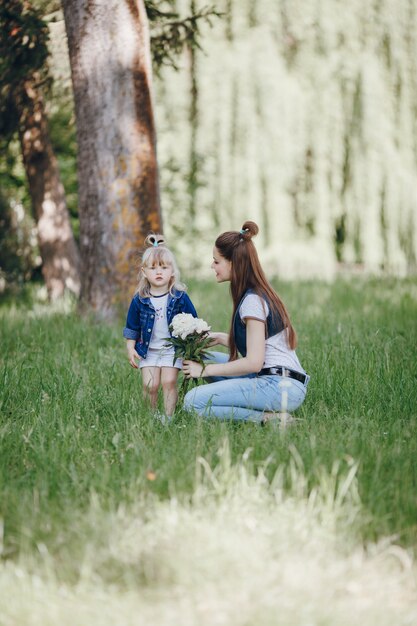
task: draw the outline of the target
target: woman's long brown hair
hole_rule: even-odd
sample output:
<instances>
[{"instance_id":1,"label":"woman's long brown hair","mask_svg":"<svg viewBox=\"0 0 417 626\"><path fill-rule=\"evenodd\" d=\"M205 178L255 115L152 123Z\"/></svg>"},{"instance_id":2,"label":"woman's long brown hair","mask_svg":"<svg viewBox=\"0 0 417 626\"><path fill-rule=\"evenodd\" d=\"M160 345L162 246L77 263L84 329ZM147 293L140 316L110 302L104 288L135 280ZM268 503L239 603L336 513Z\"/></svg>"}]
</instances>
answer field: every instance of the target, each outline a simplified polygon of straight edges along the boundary
<instances>
[{"instance_id":1,"label":"woman's long brown hair","mask_svg":"<svg viewBox=\"0 0 417 626\"><path fill-rule=\"evenodd\" d=\"M230 360L237 360L237 349L234 338L233 323L237 308L245 292L249 289L261 297L265 296L268 301L273 319L281 318L287 331L287 338L290 349L295 349L297 342L297 337L284 304L268 281L261 266L255 246L251 240L259 231L257 224L251 221L245 221L240 232L234 231L228 231L220 235L214 243L221 256L232 262L230 289L233 302L233 313L229 333Z\"/></svg>"}]
</instances>

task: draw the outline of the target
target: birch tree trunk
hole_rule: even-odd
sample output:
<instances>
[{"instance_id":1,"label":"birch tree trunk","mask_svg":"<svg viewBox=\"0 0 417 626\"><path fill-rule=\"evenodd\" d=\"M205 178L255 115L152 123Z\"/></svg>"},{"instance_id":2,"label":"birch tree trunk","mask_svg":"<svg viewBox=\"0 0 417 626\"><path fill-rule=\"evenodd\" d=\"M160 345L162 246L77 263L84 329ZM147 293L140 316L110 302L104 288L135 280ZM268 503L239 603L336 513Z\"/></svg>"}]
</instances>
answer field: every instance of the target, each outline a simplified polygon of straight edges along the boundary
<instances>
[{"instance_id":1,"label":"birch tree trunk","mask_svg":"<svg viewBox=\"0 0 417 626\"><path fill-rule=\"evenodd\" d=\"M189 60L190 84L190 97L189 120L191 133L190 140L190 158L188 180L189 202L189 212L191 220L191 230L195 230L195 219L197 204L197 191L199 183L198 176L198 171L199 165L198 160L197 140L199 121L198 83L197 78L197 68L196 49L194 45L190 45L188 50ZM196 11L196 4L195 0L191 0L190 5L190 12L192 16Z\"/></svg>"},{"instance_id":2,"label":"birch tree trunk","mask_svg":"<svg viewBox=\"0 0 417 626\"><path fill-rule=\"evenodd\" d=\"M156 151L156 138L151 93L151 65L147 18L143 0L63 0L63 5L69 50L75 105L78 146L78 172L80 228L80 248L82 260L81 305L105 318L114 318L118 303L128 300L135 287L137 271L136 262L138 251L149 231L162 231Z\"/></svg>"},{"instance_id":3,"label":"birch tree trunk","mask_svg":"<svg viewBox=\"0 0 417 626\"><path fill-rule=\"evenodd\" d=\"M42 271L49 298L54 300L62 296L66 290L79 295L80 290L79 263L79 256L73 235L63 187L60 178L57 161L51 144L42 94L36 85L37 75L25 81L16 103L19 119L19 135L23 159L37 228L39 248L42 261Z\"/></svg>"}]
</instances>

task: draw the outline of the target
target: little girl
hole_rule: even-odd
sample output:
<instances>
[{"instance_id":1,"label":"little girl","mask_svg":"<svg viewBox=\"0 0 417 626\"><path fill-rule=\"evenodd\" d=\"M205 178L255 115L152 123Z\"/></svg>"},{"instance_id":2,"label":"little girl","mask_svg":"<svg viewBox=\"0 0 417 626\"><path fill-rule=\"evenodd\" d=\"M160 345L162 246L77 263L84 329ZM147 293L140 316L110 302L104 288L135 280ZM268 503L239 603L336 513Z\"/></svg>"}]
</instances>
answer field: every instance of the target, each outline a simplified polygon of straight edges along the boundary
<instances>
[{"instance_id":1,"label":"little girl","mask_svg":"<svg viewBox=\"0 0 417 626\"><path fill-rule=\"evenodd\" d=\"M180 280L180 274L173 253L166 247L164 237L158 234L149 234L144 243L148 246L143 255L139 275L138 288L132 300L128 311L126 325L122 333L127 341L128 360L132 367L141 369L144 393L153 408L157 406L158 389L162 385L165 415L161 417L163 422L171 421L178 397L176 382L183 363L178 359L173 366L174 348L166 346L166 340L170 335L169 327L174 316L180 313L190 313L197 318L197 313Z\"/></svg>"}]
</instances>

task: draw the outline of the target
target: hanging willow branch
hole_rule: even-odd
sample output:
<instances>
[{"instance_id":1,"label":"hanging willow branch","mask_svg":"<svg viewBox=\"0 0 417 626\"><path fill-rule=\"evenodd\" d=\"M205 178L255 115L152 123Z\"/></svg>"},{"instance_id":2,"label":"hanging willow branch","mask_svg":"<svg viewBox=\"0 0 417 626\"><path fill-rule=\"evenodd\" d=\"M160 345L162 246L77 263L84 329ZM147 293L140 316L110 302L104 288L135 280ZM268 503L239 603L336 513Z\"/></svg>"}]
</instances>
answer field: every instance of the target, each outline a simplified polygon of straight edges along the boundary
<instances>
[{"instance_id":1,"label":"hanging willow branch","mask_svg":"<svg viewBox=\"0 0 417 626\"><path fill-rule=\"evenodd\" d=\"M146 2L146 9L151 28L151 50L154 66L157 72L163 66L170 66L177 70L179 69L176 60L185 47L196 47L200 49L201 24L207 24L212 27L214 18L221 18L224 14L216 10L214 6L204 7L188 17L180 18L179 14L172 10L162 10L158 2Z\"/></svg>"}]
</instances>

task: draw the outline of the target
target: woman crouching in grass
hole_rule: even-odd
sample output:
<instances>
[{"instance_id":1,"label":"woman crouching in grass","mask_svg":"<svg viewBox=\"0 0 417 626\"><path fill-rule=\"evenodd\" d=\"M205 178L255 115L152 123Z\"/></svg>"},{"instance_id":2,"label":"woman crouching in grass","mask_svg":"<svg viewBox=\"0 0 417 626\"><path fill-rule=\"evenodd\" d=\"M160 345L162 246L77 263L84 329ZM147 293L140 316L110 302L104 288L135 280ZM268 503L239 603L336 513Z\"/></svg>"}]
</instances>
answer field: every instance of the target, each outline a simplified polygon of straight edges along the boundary
<instances>
[{"instance_id":1,"label":"woman crouching in grass","mask_svg":"<svg viewBox=\"0 0 417 626\"><path fill-rule=\"evenodd\" d=\"M218 352L211 353L214 362L210 361L205 367L194 361L183 361L183 373L188 378L206 378L210 383L194 388L185 395L184 405L186 409L195 411L204 417L265 423L282 417L288 411L295 411L305 399L309 377L302 367L296 354L296 335L285 306L268 281L260 264L257 252L251 238L258 233L258 227L253 221L246 221L240 231L229 231L220 235L215 242L212 267L218 283L229 281L233 305L233 313L229 333L216 332L210 333L214 345L223 345L229 349L229 355Z\"/></svg>"}]
</instances>

